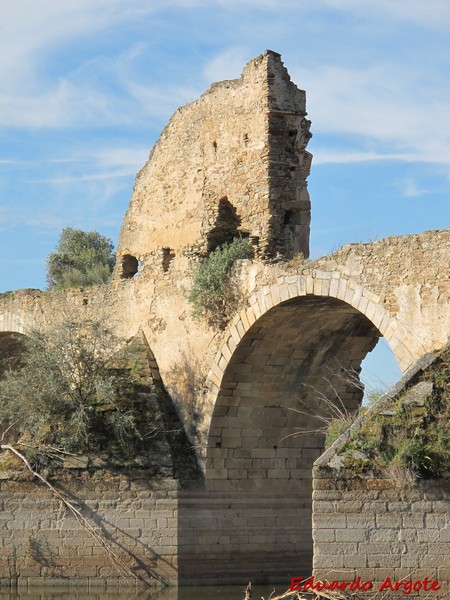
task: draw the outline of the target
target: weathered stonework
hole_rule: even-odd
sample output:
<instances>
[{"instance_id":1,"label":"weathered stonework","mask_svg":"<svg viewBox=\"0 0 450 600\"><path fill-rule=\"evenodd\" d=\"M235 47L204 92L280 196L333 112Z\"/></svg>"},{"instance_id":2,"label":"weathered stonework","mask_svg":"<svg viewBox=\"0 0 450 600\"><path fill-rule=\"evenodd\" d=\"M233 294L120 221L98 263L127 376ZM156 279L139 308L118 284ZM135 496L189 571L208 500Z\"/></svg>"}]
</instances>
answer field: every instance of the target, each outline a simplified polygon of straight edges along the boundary
<instances>
[{"instance_id":1,"label":"weathered stonework","mask_svg":"<svg viewBox=\"0 0 450 600\"><path fill-rule=\"evenodd\" d=\"M200 99L176 112L138 177L120 237L115 278L109 286L59 292L23 290L0 300L0 350L15 349L15 333L24 335L33 327L46 327L61 309L108 315L111 326L123 342L141 333L150 347L152 377L165 386L196 450L203 477L195 481L179 477L177 548L180 581L278 581L310 571L312 564L312 465L324 449L323 433L317 432L317 416L323 413L320 395L353 411L363 395L354 383L341 379L341 369L359 372L361 361L383 335L404 371L424 353L444 347L450 334L449 279L450 230L395 237L368 244L351 244L326 257L307 263L309 241L309 201L306 183L311 157L305 149L309 136L304 94L291 82L278 54L269 51L247 65L240 79L213 85ZM223 332L194 320L187 300L193 269L203 255L235 234L248 235L255 250L255 258L236 263L232 278L240 297L239 309ZM309 435L292 436L297 427L314 429Z\"/></svg>"},{"instance_id":2,"label":"weathered stonework","mask_svg":"<svg viewBox=\"0 0 450 600\"><path fill-rule=\"evenodd\" d=\"M75 581L80 585L116 587L120 585L137 585L128 571L121 568L111 559L107 550L94 540L87 530L42 484L34 482L0 481L1 556L0 561L0 586L13 584L22 587L33 587L37 585L66 586ZM158 587L176 584L178 579L178 527L177 523L178 507L176 482L170 479L155 481L132 479L125 476L109 476L90 480L73 470L67 481L61 480L58 485L88 520L107 541L111 550L122 558L133 571L151 586Z\"/></svg>"},{"instance_id":3,"label":"weathered stonework","mask_svg":"<svg viewBox=\"0 0 450 600\"><path fill-rule=\"evenodd\" d=\"M310 136L305 104L305 93L293 84L277 53L268 51L246 65L240 79L216 83L196 101L178 110L173 116L151 153L149 160L137 177L133 195L120 236L118 252L118 275L127 278L129 274L130 255L141 262L141 268L157 263L163 272L165 257L167 269L173 259L177 265L186 265L185 257L193 254L203 255L239 234L249 236L257 254L266 257L282 256L288 258L299 252L309 256L310 203L305 181L310 169L311 156L305 149Z\"/></svg>"},{"instance_id":4,"label":"weathered stonework","mask_svg":"<svg viewBox=\"0 0 450 600\"><path fill-rule=\"evenodd\" d=\"M448 520L450 501L450 481L423 481L414 485L382 479L357 479L351 472L336 474L334 470L314 469L313 531L314 545L314 574L316 581L352 581L359 577L361 582L370 581L373 587L365 594L367 598L382 598L393 600L402 596L403 584L396 592L386 580L388 576L392 585L401 581L437 581L436 590L415 589L408 591L407 597L422 597L446 600L450 592L450 572L448 564L450 549L450 532Z\"/></svg>"},{"instance_id":5,"label":"weathered stonework","mask_svg":"<svg viewBox=\"0 0 450 600\"><path fill-rule=\"evenodd\" d=\"M427 354L414 364L395 386L364 414L358 417L347 431L315 462L313 470L313 509L312 514L314 549L313 574L317 581L353 581L358 578L371 583L370 589L359 593L368 598L397 599L399 592L412 597L424 597L445 600L450 593L450 571L447 563L450 552L450 481L446 469L449 465L441 465L444 477L423 479L416 478L413 472L400 464L389 465L375 460L368 440L365 446L352 444L352 440L368 439L357 434L371 429L375 420L383 417L383 437L388 436L388 422L393 419L400 404L405 408L404 418L412 419L415 440L426 439L432 447L430 437L422 428L421 421L432 422L433 417L439 419L439 415L429 413L431 404L425 403L428 397L441 406L446 406L448 392L438 373L442 374L448 362L445 350L442 356ZM357 456L364 466L349 468ZM437 448L430 447L427 451L432 457ZM397 440L385 439L384 444L395 444ZM415 588L404 587L409 580ZM422 585L425 578L431 583Z\"/></svg>"}]
</instances>

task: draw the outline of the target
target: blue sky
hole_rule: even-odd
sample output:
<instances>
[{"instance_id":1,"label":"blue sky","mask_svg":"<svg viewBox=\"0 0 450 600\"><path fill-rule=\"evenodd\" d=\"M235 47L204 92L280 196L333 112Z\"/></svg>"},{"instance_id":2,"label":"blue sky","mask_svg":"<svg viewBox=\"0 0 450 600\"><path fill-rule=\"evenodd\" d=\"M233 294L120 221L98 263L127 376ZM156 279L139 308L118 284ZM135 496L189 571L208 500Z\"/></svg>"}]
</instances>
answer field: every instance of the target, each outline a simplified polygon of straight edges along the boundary
<instances>
[{"instance_id":1,"label":"blue sky","mask_svg":"<svg viewBox=\"0 0 450 600\"><path fill-rule=\"evenodd\" d=\"M368 241L388 236L449 227L450 131L450 3L446 0L144 0L1 0L0 9L0 291L26 287L45 288L45 257L55 248L60 230L66 226L98 231L116 240L131 195L135 173L144 163L155 140L175 109L199 96L214 81L238 77L245 63L268 48L280 52L293 80L306 91L313 136L308 149L315 155L309 183L313 210L311 247L313 258L325 254L350 241Z\"/></svg>"}]
</instances>

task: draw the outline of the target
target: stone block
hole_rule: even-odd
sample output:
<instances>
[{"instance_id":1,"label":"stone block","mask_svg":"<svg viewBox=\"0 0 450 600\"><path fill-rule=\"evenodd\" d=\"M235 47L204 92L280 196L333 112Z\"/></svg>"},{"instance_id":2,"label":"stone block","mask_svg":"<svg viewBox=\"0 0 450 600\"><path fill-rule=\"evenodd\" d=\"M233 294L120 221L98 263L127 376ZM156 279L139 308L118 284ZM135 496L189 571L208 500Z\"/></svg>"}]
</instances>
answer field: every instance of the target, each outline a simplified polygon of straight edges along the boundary
<instances>
[{"instance_id":1,"label":"stone block","mask_svg":"<svg viewBox=\"0 0 450 600\"><path fill-rule=\"evenodd\" d=\"M388 557L387 554L380 554L370 553L366 555L367 559L367 567L372 568L389 569L391 572L394 567L400 567L401 563L401 559L400 555L396 555L390 554Z\"/></svg>"},{"instance_id":2,"label":"stone block","mask_svg":"<svg viewBox=\"0 0 450 600\"><path fill-rule=\"evenodd\" d=\"M427 529L437 529L442 530L447 527L450 520L448 522L448 514L442 513L434 513L425 515L425 525Z\"/></svg>"},{"instance_id":3,"label":"stone block","mask_svg":"<svg viewBox=\"0 0 450 600\"><path fill-rule=\"evenodd\" d=\"M318 501L314 500L313 505L313 512L320 514L328 513L335 514L340 511L335 502L333 501Z\"/></svg>"},{"instance_id":4,"label":"stone block","mask_svg":"<svg viewBox=\"0 0 450 600\"><path fill-rule=\"evenodd\" d=\"M421 529L417 530L417 538L418 542L435 542L440 541L440 531L437 529L426 529L420 530Z\"/></svg>"},{"instance_id":5,"label":"stone block","mask_svg":"<svg viewBox=\"0 0 450 600\"><path fill-rule=\"evenodd\" d=\"M424 521L425 515L418 513L413 514L402 514L402 524L404 528L423 529L424 525Z\"/></svg>"},{"instance_id":6,"label":"stone block","mask_svg":"<svg viewBox=\"0 0 450 600\"><path fill-rule=\"evenodd\" d=\"M342 502L342 492L335 490L325 490L315 489L313 496L314 502L323 501L328 501L339 500L339 510L346 513L351 512L360 512L362 502ZM331 512L329 511L321 511L320 508L317 508L318 512Z\"/></svg>"},{"instance_id":7,"label":"stone block","mask_svg":"<svg viewBox=\"0 0 450 600\"><path fill-rule=\"evenodd\" d=\"M437 500L433 502L433 512L435 513L439 513L448 515L450 511L450 500L446 499L448 500Z\"/></svg>"},{"instance_id":8,"label":"stone block","mask_svg":"<svg viewBox=\"0 0 450 600\"><path fill-rule=\"evenodd\" d=\"M347 518L345 514L316 513L313 516L313 529L342 529L347 527Z\"/></svg>"},{"instance_id":9,"label":"stone block","mask_svg":"<svg viewBox=\"0 0 450 600\"><path fill-rule=\"evenodd\" d=\"M418 555L403 554L401 557L401 567L404 568L416 568L420 566L421 559Z\"/></svg>"},{"instance_id":10,"label":"stone block","mask_svg":"<svg viewBox=\"0 0 450 600\"><path fill-rule=\"evenodd\" d=\"M406 545L406 553L410 555L416 555L420 557L425 556L428 552L428 544L424 542L408 542Z\"/></svg>"},{"instance_id":11,"label":"stone block","mask_svg":"<svg viewBox=\"0 0 450 600\"><path fill-rule=\"evenodd\" d=\"M351 513L347 515L347 526L351 528L373 528L376 526L375 521L375 515L370 513L364 514L353 514Z\"/></svg>"},{"instance_id":12,"label":"stone block","mask_svg":"<svg viewBox=\"0 0 450 600\"><path fill-rule=\"evenodd\" d=\"M344 555L344 567L354 569L356 570L359 575L360 570L367 567L367 557L364 555L351 554L349 555ZM364 579L361 580L364 581Z\"/></svg>"},{"instance_id":13,"label":"stone block","mask_svg":"<svg viewBox=\"0 0 450 600\"><path fill-rule=\"evenodd\" d=\"M392 512L385 514L375 514L376 520L376 524L377 528L383 529L388 528L402 528L402 514L400 513L396 514Z\"/></svg>"},{"instance_id":14,"label":"stone block","mask_svg":"<svg viewBox=\"0 0 450 600\"><path fill-rule=\"evenodd\" d=\"M313 531L313 539L315 544L319 544L323 542L334 542L336 538L334 529L317 529ZM338 531L343 531L342 529Z\"/></svg>"},{"instance_id":15,"label":"stone block","mask_svg":"<svg viewBox=\"0 0 450 600\"><path fill-rule=\"evenodd\" d=\"M344 554L336 555L328 555L323 554L323 555L315 555L314 565L315 569L320 569L343 568L344 566Z\"/></svg>"},{"instance_id":16,"label":"stone block","mask_svg":"<svg viewBox=\"0 0 450 600\"><path fill-rule=\"evenodd\" d=\"M397 529L379 528L381 529L371 529L367 531L368 535L367 539L373 542L382 542L386 541L393 542L399 541L399 530ZM407 531L412 531L410 530L404 530Z\"/></svg>"},{"instance_id":17,"label":"stone block","mask_svg":"<svg viewBox=\"0 0 450 600\"><path fill-rule=\"evenodd\" d=\"M356 529L348 528L346 529L336 529L335 534L337 542L363 542L369 539L368 531L365 529Z\"/></svg>"},{"instance_id":18,"label":"stone block","mask_svg":"<svg viewBox=\"0 0 450 600\"><path fill-rule=\"evenodd\" d=\"M417 541L417 530L415 529L400 529L398 532L398 537L399 541Z\"/></svg>"}]
</instances>

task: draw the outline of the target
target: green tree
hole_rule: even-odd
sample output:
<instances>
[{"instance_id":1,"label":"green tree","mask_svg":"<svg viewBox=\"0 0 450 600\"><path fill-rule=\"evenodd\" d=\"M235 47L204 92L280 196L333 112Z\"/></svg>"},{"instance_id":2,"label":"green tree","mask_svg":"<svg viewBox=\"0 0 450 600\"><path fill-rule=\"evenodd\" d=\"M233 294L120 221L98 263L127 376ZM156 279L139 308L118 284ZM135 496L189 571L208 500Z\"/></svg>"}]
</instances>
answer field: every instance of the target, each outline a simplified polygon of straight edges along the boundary
<instances>
[{"instance_id":1,"label":"green tree","mask_svg":"<svg viewBox=\"0 0 450 600\"><path fill-rule=\"evenodd\" d=\"M47 257L47 280L49 289L61 289L73 287L81 287L105 283L109 281L115 263L114 248L112 240L94 231L88 232L68 227L62 230L56 250Z\"/></svg>"}]
</instances>

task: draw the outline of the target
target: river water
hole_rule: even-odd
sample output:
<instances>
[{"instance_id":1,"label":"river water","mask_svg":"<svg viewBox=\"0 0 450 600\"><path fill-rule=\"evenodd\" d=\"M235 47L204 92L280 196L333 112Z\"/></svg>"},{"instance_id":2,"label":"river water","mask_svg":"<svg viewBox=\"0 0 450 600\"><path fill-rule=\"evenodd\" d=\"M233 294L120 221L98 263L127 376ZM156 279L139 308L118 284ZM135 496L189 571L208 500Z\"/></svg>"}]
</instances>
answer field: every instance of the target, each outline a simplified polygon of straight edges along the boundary
<instances>
[{"instance_id":1,"label":"river water","mask_svg":"<svg viewBox=\"0 0 450 600\"><path fill-rule=\"evenodd\" d=\"M44 588L10 590L0 587L0 600L132 600L244 600L244 586L218 586L216 587L198 587L170 588L155 592L143 591L137 591L133 588L124 588L118 591L89 591L85 588L67 588L61 589L50 587ZM253 586L252 591L252 599L260 600L262 596L267 600L274 589L274 586ZM281 594L287 590L288 584L284 587L276 585L276 593Z\"/></svg>"}]
</instances>

